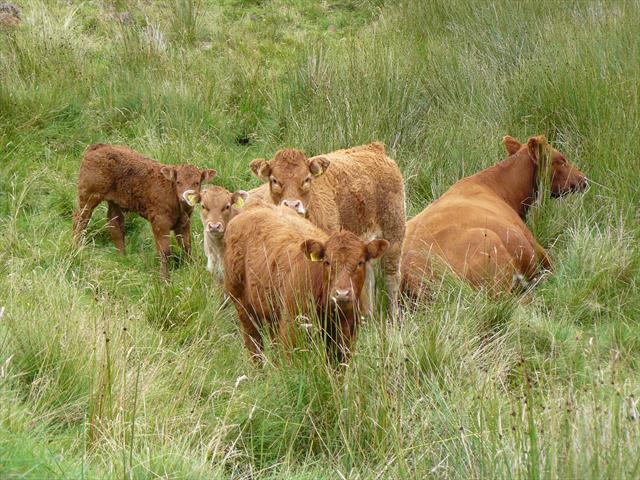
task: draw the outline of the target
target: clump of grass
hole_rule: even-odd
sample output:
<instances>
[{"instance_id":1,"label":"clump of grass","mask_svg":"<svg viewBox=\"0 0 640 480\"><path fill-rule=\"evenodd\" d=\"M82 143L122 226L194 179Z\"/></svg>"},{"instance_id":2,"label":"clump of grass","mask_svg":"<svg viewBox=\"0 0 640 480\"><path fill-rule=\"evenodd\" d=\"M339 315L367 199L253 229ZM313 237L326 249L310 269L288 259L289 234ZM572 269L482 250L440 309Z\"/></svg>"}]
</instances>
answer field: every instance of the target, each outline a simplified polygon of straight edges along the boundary
<instances>
[{"instance_id":1,"label":"clump of grass","mask_svg":"<svg viewBox=\"0 0 640 480\"><path fill-rule=\"evenodd\" d=\"M201 0L176 0L171 3L171 11L170 9L171 19L170 24L174 38L183 44L188 45L193 45L199 37L200 29Z\"/></svg>"}]
</instances>

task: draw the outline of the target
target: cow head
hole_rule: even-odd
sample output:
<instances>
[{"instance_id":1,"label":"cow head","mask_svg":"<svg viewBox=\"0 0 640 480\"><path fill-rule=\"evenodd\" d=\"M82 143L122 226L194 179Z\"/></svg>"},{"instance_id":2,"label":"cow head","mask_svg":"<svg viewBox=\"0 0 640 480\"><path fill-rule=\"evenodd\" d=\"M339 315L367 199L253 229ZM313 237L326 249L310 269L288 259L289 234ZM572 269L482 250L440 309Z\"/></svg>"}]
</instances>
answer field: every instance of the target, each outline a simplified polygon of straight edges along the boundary
<instances>
[{"instance_id":1,"label":"cow head","mask_svg":"<svg viewBox=\"0 0 640 480\"><path fill-rule=\"evenodd\" d=\"M526 144L520 144L515 138L508 136L503 137L503 142L509 155L513 155L521 150L526 149L528 154L533 162L538 168L538 172L548 172L549 177L551 184L551 197L559 197L569 193L583 191L587 186L588 182L586 176L566 160L562 154L548 143L544 135L534 137L531 137Z\"/></svg>"},{"instance_id":2,"label":"cow head","mask_svg":"<svg viewBox=\"0 0 640 480\"><path fill-rule=\"evenodd\" d=\"M246 191L240 190L236 192L232 193L221 187L210 187L202 193L200 201L201 209L200 214L205 233L214 237L222 237L230 220L241 210L249 195Z\"/></svg>"},{"instance_id":3,"label":"cow head","mask_svg":"<svg viewBox=\"0 0 640 480\"><path fill-rule=\"evenodd\" d=\"M279 151L271 161L260 159L253 160L250 165L253 174L263 181L269 182L270 195L274 204L287 206L293 209L302 216L306 216L311 189L315 179L324 174L330 163L327 158L320 156L307 159L302 151L293 149L285 149Z\"/></svg>"},{"instance_id":4,"label":"cow head","mask_svg":"<svg viewBox=\"0 0 640 480\"><path fill-rule=\"evenodd\" d=\"M190 207L193 207L200 199L201 184L214 178L217 172L212 169L207 169L201 170L194 166L190 165L180 165L178 166L164 166L160 169L163 176L172 183L179 200Z\"/></svg>"},{"instance_id":5,"label":"cow head","mask_svg":"<svg viewBox=\"0 0 640 480\"><path fill-rule=\"evenodd\" d=\"M306 240L301 244L301 248L306 257L313 262L322 262L324 279L324 284L327 288L326 293L336 305L343 310L348 310L356 306L360 297L366 274L366 262L381 257L389 245L388 241L383 239L375 240L365 243L354 234L346 231L333 234L325 243L318 240L310 239Z\"/></svg>"}]
</instances>

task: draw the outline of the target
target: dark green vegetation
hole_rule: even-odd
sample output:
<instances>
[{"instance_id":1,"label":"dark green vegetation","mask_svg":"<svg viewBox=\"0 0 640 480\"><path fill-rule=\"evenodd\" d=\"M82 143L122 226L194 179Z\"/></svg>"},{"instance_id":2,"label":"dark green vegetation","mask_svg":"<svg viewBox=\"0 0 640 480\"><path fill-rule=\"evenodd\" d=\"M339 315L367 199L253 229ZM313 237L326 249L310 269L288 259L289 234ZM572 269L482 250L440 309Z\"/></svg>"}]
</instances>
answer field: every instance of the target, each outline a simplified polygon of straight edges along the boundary
<instances>
[{"instance_id":1,"label":"dark green vegetation","mask_svg":"<svg viewBox=\"0 0 640 480\"><path fill-rule=\"evenodd\" d=\"M640 430L636 400L640 395L640 221L637 211L640 200L640 5L639 1L431 2L301 1L179 1L171 2L23 2L23 25L0 33L0 302L6 309L0 324L0 477L5 478L358 478L639 478ZM221 293L205 270L199 219L194 218L196 260L176 263L168 287L160 281L151 232L145 221L133 217L127 220L127 258L118 256L105 227L106 207L96 210L85 247L73 247L70 232L79 160L88 143L123 143L161 161L215 167L220 175L215 182L231 189L256 186L247 166L252 158L271 155L281 146L295 146L313 154L376 140L383 141L406 175L410 215L415 214L458 179L506 157L499 140L508 133L522 140L541 132L592 180L587 194L542 202L528 221L555 261L556 273L527 296L496 302L451 279L441 286L433 302L392 326L382 317L362 329L354 359L341 379L327 370L318 351L302 352L287 366L270 361L263 369L254 368L242 346L233 309L221 307Z\"/></svg>"}]
</instances>

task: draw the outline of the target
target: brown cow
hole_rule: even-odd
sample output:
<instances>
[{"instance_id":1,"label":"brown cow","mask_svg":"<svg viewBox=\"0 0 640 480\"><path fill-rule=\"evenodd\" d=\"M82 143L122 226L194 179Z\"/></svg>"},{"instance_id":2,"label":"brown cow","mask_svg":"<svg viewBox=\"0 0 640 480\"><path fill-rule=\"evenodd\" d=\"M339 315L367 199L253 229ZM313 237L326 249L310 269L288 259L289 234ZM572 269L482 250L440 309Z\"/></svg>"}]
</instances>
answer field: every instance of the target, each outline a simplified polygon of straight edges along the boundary
<instances>
[{"instance_id":1,"label":"brown cow","mask_svg":"<svg viewBox=\"0 0 640 480\"><path fill-rule=\"evenodd\" d=\"M125 254L124 239L124 214L128 211L136 212L151 223L158 253L160 258L163 278L167 278L167 259L170 253L170 233L172 229L180 245L186 253L190 255L190 219L194 204L199 200L201 184L215 176L216 171L212 169L201 170L191 165L170 166L157 163L124 146L96 144L88 148L81 162L78 185L79 203L73 219L74 238L78 239L84 231L96 206L103 200L108 201L108 221L113 242L121 253Z\"/></svg>"},{"instance_id":2,"label":"brown cow","mask_svg":"<svg viewBox=\"0 0 640 480\"><path fill-rule=\"evenodd\" d=\"M515 280L532 280L539 272L539 265L550 271L551 263L545 250L536 240L523 221L528 208L536 199L540 185L550 184L551 195L555 197L584 189L587 183L585 176L568 162L561 153L551 147L544 136L533 137L523 145L509 135L502 140L510 157L496 165L457 182L445 194L408 222L402 257L402 291L410 296L417 297L422 293L424 280L432 279L439 265L447 267L476 287L487 287L493 292L510 291Z\"/></svg>"},{"instance_id":3,"label":"brown cow","mask_svg":"<svg viewBox=\"0 0 640 480\"><path fill-rule=\"evenodd\" d=\"M361 294L367 271L366 262L380 257L390 244L383 239L364 242L351 232L343 231L328 235L307 220L297 215L290 208L270 205L260 201L250 204L229 223L225 236L224 273L225 288L235 304L241 323L245 345L256 360L260 355L263 347L261 331L265 327L273 338L278 337L288 346L293 346L296 314L301 314L326 319L322 330L327 349L333 359L343 363L349 353L360 319Z\"/></svg>"},{"instance_id":4,"label":"brown cow","mask_svg":"<svg viewBox=\"0 0 640 480\"><path fill-rule=\"evenodd\" d=\"M386 155L384 147L380 142L333 152L307 159L302 151L293 149L280 150L272 160L258 159L251 162L251 171L261 180L269 182L270 196L273 203L290 207L329 234L345 229L354 233L364 240L380 237L389 241L389 247L381 263L386 276L387 290L394 312L399 285L399 265L402 242L405 234L405 196L403 179L397 164ZM368 297L373 293L370 283ZM371 271L368 278L373 282L373 276Z\"/></svg>"}]
</instances>

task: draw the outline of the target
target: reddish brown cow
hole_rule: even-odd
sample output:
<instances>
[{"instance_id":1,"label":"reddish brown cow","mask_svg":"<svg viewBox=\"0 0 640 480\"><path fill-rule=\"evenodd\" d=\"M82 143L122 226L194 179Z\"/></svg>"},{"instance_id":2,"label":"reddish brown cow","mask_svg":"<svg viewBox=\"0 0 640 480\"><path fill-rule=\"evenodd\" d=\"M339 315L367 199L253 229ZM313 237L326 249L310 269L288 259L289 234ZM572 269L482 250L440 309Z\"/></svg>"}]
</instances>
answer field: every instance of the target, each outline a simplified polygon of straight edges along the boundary
<instances>
[{"instance_id":1,"label":"reddish brown cow","mask_svg":"<svg viewBox=\"0 0 640 480\"><path fill-rule=\"evenodd\" d=\"M78 185L78 206L73 219L74 238L78 239L84 231L96 206L105 199L108 203L108 221L113 242L121 253L125 254L124 239L124 214L128 211L134 211L148 220L151 224L161 264L163 277L167 278L167 259L170 253L170 231L174 231L177 240L186 253L190 255L190 219L194 204L199 200L201 184L215 176L216 171L212 169L201 170L191 165L170 166L160 164L124 146L96 144L89 147L81 162Z\"/></svg>"},{"instance_id":2,"label":"reddish brown cow","mask_svg":"<svg viewBox=\"0 0 640 480\"><path fill-rule=\"evenodd\" d=\"M531 280L539 274L539 266L551 270L551 263L545 250L536 240L523 221L528 208L536 200L540 184L550 184L551 195L555 197L585 189L587 182L585 176L568 162L561 153L551 147L544 136L533 137L524 145L507 135L503 140L510 157L496 165L459 181L441 197L408 222L402 257L402 291L415 298L423 292L424 281L432 279L440 263L477 287L486 287L495 292L511 290L515 280Z\"/></svg>"},{"instance_id":3,"label":"reddish brown cow","mask_svg":"<svg viewBox=\"0 0 640 480\"><path fill-rule=\"evenodd\" d=\"M271 201L276 205L288 206L328 233L334 233L346 228L366 241L377 237L389 240L389 249L381 261L387 284L387 291L395 310L399 281L399 263L402 243L405 232L405 199L403 178L397 164L386 155L384 147L380 142L337 151L307 159L302 151L293 149L280 150L272 160L258 159L251 162L251 171L259 178L269 183Z\"/></svg>"},{"instance_id":4,"label":"reddish brown cow","mask_svg":"<svg viewBox=\"0 0 640 480\"><path fill-rule=\"evenodd\" d=\"M326 319L322 328L328 351L335 360L343 362L350 351L360 319L359 314L362 290L366 275L366 263L382 255L388 246L387 240L376 240L366 243L350 232L344 231L328 235L305 219L293 213L289 208L270 205L263 202L254 202L230 222L225 235L224 278L225 287L235 304L242 326L245 345L255 358L260 356L263 344L261 330L266 327L272 337L279 337L285 345L293 346L296 314L301 314Z\"/></svg>"}]
</instances>

